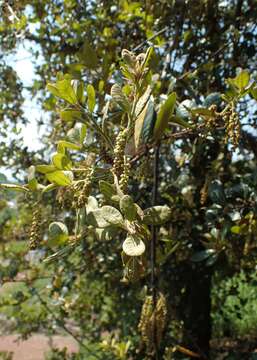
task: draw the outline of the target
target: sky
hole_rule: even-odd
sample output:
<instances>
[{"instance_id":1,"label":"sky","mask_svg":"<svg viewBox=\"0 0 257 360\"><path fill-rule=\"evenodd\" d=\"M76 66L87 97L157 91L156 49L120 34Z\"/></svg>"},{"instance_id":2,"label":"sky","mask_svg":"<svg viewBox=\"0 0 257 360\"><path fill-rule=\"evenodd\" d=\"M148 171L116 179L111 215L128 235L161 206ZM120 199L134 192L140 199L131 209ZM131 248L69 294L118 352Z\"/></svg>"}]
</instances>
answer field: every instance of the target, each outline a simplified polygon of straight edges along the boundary
<instances>
[{"instance_id":1,"label":"sky","mask_svg":"<svg viewBox=\"0 0 257 360\"><path fill-rule=\"evenodd\" d=\"M23 138L24 145L28 147L29 150L37 150L41 148L40 140L40 136L44 133L43 127L39 128L36 120L43 116L48 116L42 112L36 101L36 98L30 99L29 92L24 88L23 93L25 100L23 106L24 111L24 115L28 122L26 125L20 125L21 131L21 135ZM36 76L31 54L26 46L26 42L25 45L20 45L16 54L9 57L9 63L17 73L18 76L23 83L24 87L31 86Z\"/></svg>"}]
</instances>

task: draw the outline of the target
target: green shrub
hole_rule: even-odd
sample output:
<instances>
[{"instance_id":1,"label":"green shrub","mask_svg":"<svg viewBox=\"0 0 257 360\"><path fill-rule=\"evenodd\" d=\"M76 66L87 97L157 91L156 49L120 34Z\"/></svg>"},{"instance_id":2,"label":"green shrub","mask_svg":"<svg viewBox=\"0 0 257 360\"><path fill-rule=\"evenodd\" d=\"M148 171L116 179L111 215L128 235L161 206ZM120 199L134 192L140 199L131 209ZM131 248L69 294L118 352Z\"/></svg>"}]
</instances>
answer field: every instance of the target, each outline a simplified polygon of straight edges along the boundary
<instances>
[{"instance_id":1,"label":"green shrub","mask_svg":"<svg viewBox=\"0 0 257 360\"><path fill-rule=\"evenodd\" d=\"M243 337L254 335L257 333L257 298L256 294L257 276L256 272L253 272L247 275L243 270L231 278L222 280L221 282L214 285L212 292L212 303L213 335L218 337L222 336Z\"/></svg>"}]
</instances>

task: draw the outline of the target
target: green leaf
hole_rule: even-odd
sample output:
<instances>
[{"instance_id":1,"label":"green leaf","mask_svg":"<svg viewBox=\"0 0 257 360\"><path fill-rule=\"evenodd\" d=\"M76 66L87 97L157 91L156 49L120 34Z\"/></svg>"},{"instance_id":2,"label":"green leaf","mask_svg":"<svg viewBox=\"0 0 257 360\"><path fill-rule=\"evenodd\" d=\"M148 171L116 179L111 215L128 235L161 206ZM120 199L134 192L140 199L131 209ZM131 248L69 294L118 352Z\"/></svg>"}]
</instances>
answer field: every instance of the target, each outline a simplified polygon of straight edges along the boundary
<instances>
[{"instance_id":1,"label":"green leaf","mask_svg":"<svg viewBox=\"0 0 257 360\"><path fill-rule=\"evenodd\" d=\"M213 111L208 109L209 108L195 108L197 109L192 109L191 112L193 115L197 115L207 117L212 117L214 115Z\"/></svg>"},{"instance_id":2,"label":"green leaf","mask_svg":"<svg viewBox=\"0 0 257 360\"><path fill-rule=\"evenodd\" d=\"M207 259L212 255L215 254L216 251L213 249L208 249L200 251L199 251L195 253L191 256L191 261L196 262L200 262Z\"/></svg>"},{"instance_id":3,"label":"green leaf","mask_svg":"<svg viewBox=\"0 0 257 360\"><path fill-rule=\"evenodd\" d=\"M137 208L132 198L128 195L124 195L120 200L120 209L125 218L130 221L134 221L136 219L137 215Z\"/></svg>"},{"instance_id":4,"label":"green leaf","mask_svg":"<svg viewBox=\"0 0 257 360\"><path fill-rule=\"evenodd\" d=\"M44 174L50 173L56 170L56 167L53 165L37 165L36 167L36 171L37 171Z\"/></svg>"},{"instance_id":5,"label":"green leaf","mask_svg":"<svg viewBox=\"0 0 257 360\"><path fill-rule=\"evenodd\" d=\"M160 225L170 220L171 214L171 209L166 205L162 206L155 206L144 210L144 215L143 222L148 225Z\"/></svg>"},{"instance_id":6,"label":"green leaf","mask_svg":"<svg viewBox=\"0 0 257 360\"><path fill-rule=\"evenodd\" d=\"M58 153L65 153L65 149L68 148L74 150L79 150L81 149L81 145L79 144L75 144L64 140L60 140L62 141L59 141L57 145L57 149Z\"/></svg>"},{"instance_id":7,"label":"green leaf","mask_svg":"<svg viewBox=\"0 0 257 360\"><path fill-rule=\"evenodd\" d=\"M102 213L102 209L96 209L89 211L87 206L87 210L86 223L89 225L91 225L98 228L102 228L109 227L110 225L110 223L105 220Z\"/></svg>"},{"instance_id":8,"label":"green leaf","mask_svg":"<svg viewBox=\"0 0 257 360\"><path fill-rule=\"evenodd\" d=\"M245 88L246 88L249 83L250 79L249 71L243 70L233 79L231 79L234 85L241 91Z\"/></svg>"},{"instance_id":9,"label":"green leaf","mask_svg":"<svg viewBox=\"0 0 257 360\"><path fill-rule=\"evenodd\" d=\"M195 107L196 109L196 104L194 101L187 99L186 99L180 103L176 110L176 116L184 120L190 118L190 113Z\"/></svg>"},{"instance_id":10,"label":"green leaf","mask_svg":"<svg viewBox=\"0 0 257 360\"><path fill-rule=\"evenodd\" d=\"M87 86L87 104L88 108L91 113L94 111L96 100L95 96L95 92L94 87L90 84L88 85Z\"/></svg>"},{"instance_id":11,"label":"green leaf","mask_svg":"<svg viewBox=\"0 0 257 360\"><path fill-rule=\"evenodd\" d=\"M153 129L155 124L156 118L156 113L154 108L154 104L152 100L149 100L146 104L144 108L136 119L135 123L134 134L134 139L135 149L137 150L139 147L141 143L147 143L150 139L152 137Z\"/></svg>"},{"instance_id":12,"label":"green leaf","mask_svg":"<svg viewBox=\"0 0 257 360\"><path fill-rule=\"evenodd\" d=\"M122 91L121 87L117 84L114 84L111 89L111 95L114 102L124 111L129 111L130 107L130 104L127 98Z\"/></svg>"},{"instance_id":13,"label":"green leaf","mask_svg":"<svg viewBox=\"0 0 257 360\"><path fill-rule=\"evenodd\" d=\"M122 226L124 222L123 218L120 212L115 208L111 206L106 205L101 208L101 212L104 219L107 222L111 225Z\"/></svg>"},{"instance_id":14,"label":"green leaf","mask_svg":"<svg viewBox=\"0 0 257 360\"><path fill-rule=\"evenodd\" d=\"M104 195L107 200L111 200L113 196L117 195L116 189L114 185L109 183L110 182L103 181L105 180L100 180L99 182L99 186L100 192Z\"/></svg>"},{"instance_id":15,"label":"green leaf","mask_svg":"<svg viewBox=\"0 0 257 360\"><path fill-rule=\"evenodd\" d=\"M28 185L29 189L33 191L37 190L38 183L35 177L35 173L36 169L33 165L29 167L27 176L28 180Z\"/></svg>"},{"instance_id":16,"label":"green leaf","mask_svg":"<svg viewBox=\"0 0 257 360\"><path fill-rule=\"evenodd\" d=\"M138 117L143 110L150 99L152 89L149 85L146 90L142 96L141 96L137 102L135 110L135 116Z\"/></svg>"},{"instance_id":17,"label":"green leaf","mask_svg":"<svg viewBox=\"0 0 257 360\"><path fill-rule=\"evenodd\" d=\"M144 242L140 239L137 239L131 236L128 236L123 243L122 248L124 252L127 256L141 256L145 251L145 246Z\"/></svg>"},{"instance_id":18,"label":"green leaf","mask_svg":"<svg viewBox=\"0 0 257 360\"><path fill-rule=\"evenodd\" d=\"M43 260L44 263L47 263L56 262L56 261L64 258L71 254L74 250L77 244L72 243L67 245L60 250L59 250L53 254L52 254Z\"/></svg>"},{"instance_id":19,"label":"green leaf","mask_svg":"<svg viewBox=\"0 0 257 360\"><path fill-rule=\"evenodd\" d=\"M65 155L61 153L55 153L52 157L52 162L54 166L58 169L63 170L70 170L72 166L71 160Z\"/></svg>"},{"instance_id":20,"label":"green leaf","mask_svg":"<svg viewBox=\"0 0 257 360\"><path fill-rule=\"evenodd\" d=\"M81 120L82 116L83 116L82 112L77 110L71 109L64 109L59 112L60 116L63 121L70 121Z\"/></svg>"},{"instance_id":21,"label":"green leaf","mask_svg":"<svg viewBox=\"0 0 257 360\"><path fill-rule=\"evenodd\" d=\"M151 140L153 135L153 131L156 121L156 116L157 118L156 112L154 108L154 104L153 101L150 100L148 105L143 124L140 136L140 139L141 143L146 144Z\"/></svg>"},{"instance_id":22,"label":"green leaf","mask_svg":"<svg viewBox=\"0 0 257 360\"><path fill-rule=\"evenodd\" d=\"M86 136L87 132L87 127L85 124L81 123L76 123L74 127L68 131L67 136L67 138L73 142L78 143L82 145Z\"/></svg>"},{"instance_id":23,"label":"green leaf","mask_svg":"<svg viewBox=\"0 0 257 360\"><path fill-rule=\"evenodd\" d=\"M68 230L65 224L61 222L52 222L49 226L49 234L54 237L59 235L64 234L68 235Z\"/></svg>"},{"instance_id":24,"label":"green leaf","mask_svg":"<svg viewBox=\"0 0 257 360\"><path fill-rule=\"evenodd\" d=\"M66 186L71 185L73 176L72 172L68 171L63 171L60 170L56 171L49 173L46 174L46 178L52 183L56 185L62 186Z\"/></svg>"},{"instance_id":25,"label":"green leaf","mask_svg":"<svg viewBox=\"0 0 257 360\"><path fill-rule=\"evenodd\" d=\"M146 52L145 55L144 60L142 64L142 68L144 68L148 65L150 60L153 53L153 47L149 47Z\"/></svg>"},{"instance_id":26,"label":"green leaf","mask_svg":"<svg viewBox=\"0 0 257 360\"><path fill-rule=\"evenodd\" d=\"M235 234L240 234L241 232L241 227L237 225L235 225L231 227L230 231Z\"/></svg>"},{"instance_id":27,"label":"green leaf","mask_svg":"<svg viewBox=\"0 0 257 360\"><path fill-rule=\"evenodd\" d=\"M96 198L92 196L89 196L88 199L86 207L87 214L88 213L94 210L98 209L98 203Z\"/></svg>"},{"instance_id":28,"label":"green leaf","mask_svg":"<svg viewBox=\"0 0 257 360\"><path fill-rule=\"evenodd\" d=\"M176 99L176 93L174 92L170 94L168 98L165 102L161 107L157 115L157 118L154 129L154 136L155 140L159 140L167 126L170 119L173 113L175 107Z\"/></svg>"},{"instance_id":29,"label":"green leaf","mask_svg":"<svg viewBox=\"0 0 257 360\"><path fill-rule=\"evenodd\" d=\"M61 244L67 241L68 237L69 237L68 230L65 224L61 222L52 222L49 226L49 237L50 237L49 241L49 245L52 246L56 246Z\"/></svg>"},{"instance_id":30,"label":"green leaf","mask_svg":"<svg viewBox=\"0 0 257 360\"><path fill-rule=\"evenodd\" d=\"M77 98L80 103L83 104L85 99L84 98L84 83L82 81L76 80L72 80L72 85L75 92Z\"/></svg>"},{"instance_id":31,"label":"green leaf","mask_svg":"<svg viewBox=\"0 0 257 360\"><path fill-rule=\"evenodd\" d=\"M77 97L75 92L72 86L71 81L72 80L65 79L57 81L55 84L47 84L47 89L54 95L64 100L73 105L77 103Z\"/></svg>"},{"instance_id":32,"label":"green leaf","mask_svg":"<svg viewBox=\"0 0 257 360\"><path fill-rule=\"evenodd\" d=\"M221 102L221 94L218 92L212 92L214 93L210 93L205 99L203 103L203 106L207 108L211 106L211 105L215 105L219 106Z\"/></svg>"},{"instance_id":33,"label":"green leaf","mask_svg":"<svg viewBox=\"0 0 257 360\"><path fill-rule=\"evenodd\" d=\"M171 118L170 122L175 125L178 125L184 128L191 128L192 126L187 122L183 119L177 116L173 115Z\"/></svg>"},{"instance_id":34,"label":"green leaf","mask_svg":"<svg viewBox=\"0 0 257 360\"><path fill-rule=\"evenodd\" d=\"M98 59L96 53L96 52L89 42L86 40L83 45L79 53L78 54L80 59L85 65L87 67L90 69L93 69L97 67Z\"/></svg>"}]
</instances>

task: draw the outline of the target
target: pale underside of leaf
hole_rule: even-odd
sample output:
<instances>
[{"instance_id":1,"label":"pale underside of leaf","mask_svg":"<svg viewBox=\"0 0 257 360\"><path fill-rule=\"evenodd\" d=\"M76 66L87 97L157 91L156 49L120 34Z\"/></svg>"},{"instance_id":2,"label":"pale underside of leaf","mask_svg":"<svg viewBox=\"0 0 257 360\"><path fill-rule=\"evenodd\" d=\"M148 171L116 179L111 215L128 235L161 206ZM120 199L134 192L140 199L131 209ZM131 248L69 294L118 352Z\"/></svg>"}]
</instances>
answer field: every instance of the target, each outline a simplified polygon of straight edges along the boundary
<instances>
[{"instance_id":1,"label":"pale underside of leaf","mask_svg":"<svg viewBox=\"0 0 257 360\"><path fill-rule=\"evenodd\" d=\"M141 256L145 251L145 246L144 242L140 239L135 239L134 237L130 236L126 238L123 244L122 248L125 254L129 256Z\"/></svg>"}]
</instances>

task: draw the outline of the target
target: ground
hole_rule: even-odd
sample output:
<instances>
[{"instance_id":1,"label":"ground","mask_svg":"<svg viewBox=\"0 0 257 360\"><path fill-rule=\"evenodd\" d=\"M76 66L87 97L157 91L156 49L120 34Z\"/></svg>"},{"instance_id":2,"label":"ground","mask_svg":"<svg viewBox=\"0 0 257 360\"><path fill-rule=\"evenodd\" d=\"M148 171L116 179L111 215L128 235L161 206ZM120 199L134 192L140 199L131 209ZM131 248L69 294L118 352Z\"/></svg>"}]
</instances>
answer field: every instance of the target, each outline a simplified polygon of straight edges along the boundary
<instances>
[{"instance_id":1,"label":"ground","mask_svg":"<svg viewBox=\"0 0 257 360\"><path fill-rule=\"evenodd\" d=\"M26 341L21 341L17 342L18 339L18 335L8 335L0 337L0 352L3 351L14 352L13 360L44 360L44 354L50 349L49 338L44 335L35 334ZM78 346L74 339L68 336L54 336L52 339L54 347L62 348L66 347L70 352L74 352L78 351Z\"/></svg>"}]
</instances>

